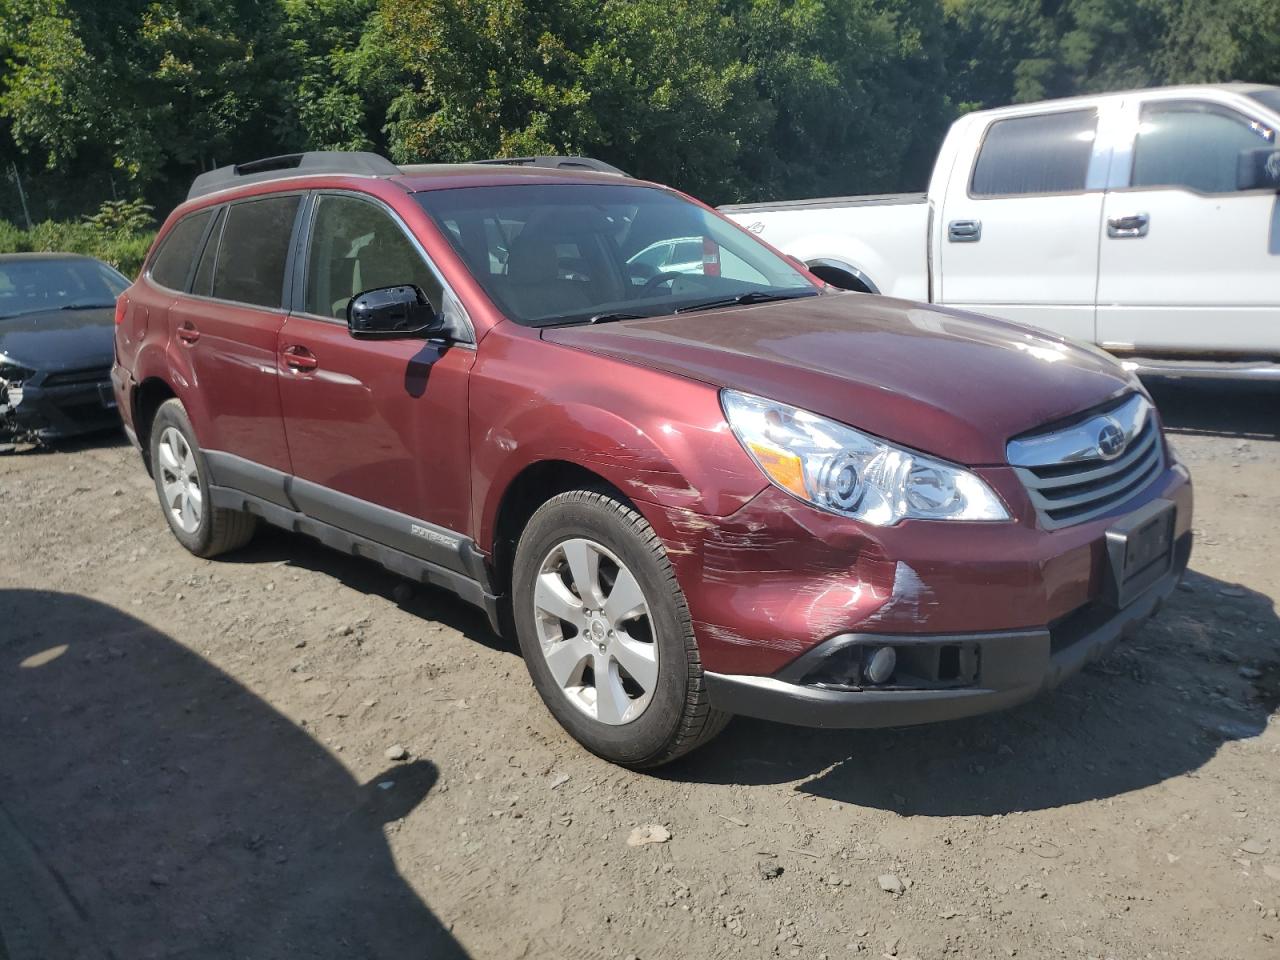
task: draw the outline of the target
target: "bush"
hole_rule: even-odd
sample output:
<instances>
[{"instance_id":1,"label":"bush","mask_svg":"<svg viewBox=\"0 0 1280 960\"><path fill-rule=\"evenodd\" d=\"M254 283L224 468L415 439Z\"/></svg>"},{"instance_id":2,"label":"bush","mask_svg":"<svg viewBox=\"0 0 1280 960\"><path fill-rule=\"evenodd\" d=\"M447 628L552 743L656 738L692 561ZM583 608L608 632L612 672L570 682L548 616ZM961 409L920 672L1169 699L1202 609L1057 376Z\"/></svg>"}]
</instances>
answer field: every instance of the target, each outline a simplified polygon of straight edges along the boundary
<instances>
[{"instance_id":1,"label":"bush","mask_svg":"<svg viewBox=\"0 0 1280 960\"><path fill-rule=\"evenodd\" d=\"M136 276L155 235L150 226L151 221L150 208L137 200L104 203L98 213L81 221L46 221L36 224L28 232L6 221L0 221L0 253L25 252L62 252L88 255L108 263L129 277Z\"/></svg>"}]
</instances>

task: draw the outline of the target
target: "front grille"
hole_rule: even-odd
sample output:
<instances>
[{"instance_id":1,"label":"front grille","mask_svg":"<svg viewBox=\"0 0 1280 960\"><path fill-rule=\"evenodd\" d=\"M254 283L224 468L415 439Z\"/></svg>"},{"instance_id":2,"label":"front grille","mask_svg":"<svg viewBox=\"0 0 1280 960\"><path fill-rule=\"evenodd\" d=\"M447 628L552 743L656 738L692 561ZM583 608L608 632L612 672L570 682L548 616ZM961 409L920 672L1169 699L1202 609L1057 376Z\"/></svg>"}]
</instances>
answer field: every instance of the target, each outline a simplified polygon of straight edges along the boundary
<instances>
[{"instance_id":1,"label":"front grille","mask_svg":"<svg viewBox=\"0 0 1280 960\"><path fill-rule=\"evenodd\" d=\"M110 381L111 368L109 365L52 373L45 378L43 385L48 387L84 384L91 384Z\"/></svg>"},{"instance_id":2,"label":"front grille","mask_svg":"<svg viewBox=\"0 0 1280 960\"><path fill-rule=\"evenodd\" d=\"M1107 409L1091 412L1075 423L1017 438L1008 444L1009 461L1027 490L1042 527L1052 529L1086 521L1106 513L1140 492L1162 472L1164 465L1163 445L1158 424L1150 403L1140 395L1134 395ZM1110 459L1103 455L1104 431L1109 431L1114 442L1117 427L1124 439Z\"/></svg>"}]
</instances>

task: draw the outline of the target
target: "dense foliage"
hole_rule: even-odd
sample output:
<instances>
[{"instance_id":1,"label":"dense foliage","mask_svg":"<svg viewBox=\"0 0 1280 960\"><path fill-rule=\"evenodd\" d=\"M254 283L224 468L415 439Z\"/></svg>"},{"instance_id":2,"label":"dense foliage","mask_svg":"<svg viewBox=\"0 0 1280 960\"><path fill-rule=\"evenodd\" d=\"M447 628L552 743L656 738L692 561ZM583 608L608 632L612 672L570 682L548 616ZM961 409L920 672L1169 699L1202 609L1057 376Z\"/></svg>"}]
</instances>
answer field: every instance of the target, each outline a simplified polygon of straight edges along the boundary
<instances>
[{"instance_id":1,"label":"dense foliage","mask_svg":"<svg viewBox=\"0 0 1280 960\"><path fill-rule=\"evenodd\" d=\"M953 116L976 107L1125 86L1234 79L1280 81L1280 3L1271 0L110 0L0 0L0 219L22 222L20 178L31 220L78 220L105 200L144 197L162 211L179 199L194 173L221 163L310 148L374 149L406 162L545 152L586 153L714 200L919 188L927 177L935 147Z\"/></svg>"}]
</instances>

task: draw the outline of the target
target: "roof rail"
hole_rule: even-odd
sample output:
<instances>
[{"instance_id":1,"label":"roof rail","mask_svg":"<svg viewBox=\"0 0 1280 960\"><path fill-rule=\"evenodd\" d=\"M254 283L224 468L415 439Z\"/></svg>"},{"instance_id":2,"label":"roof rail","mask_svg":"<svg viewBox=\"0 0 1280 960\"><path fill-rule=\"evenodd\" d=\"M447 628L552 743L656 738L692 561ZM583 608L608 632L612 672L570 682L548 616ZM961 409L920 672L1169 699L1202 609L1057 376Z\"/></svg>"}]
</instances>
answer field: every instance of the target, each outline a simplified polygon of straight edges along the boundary
<instances>
[{"instance_id":1,"label":"roof rail","mask_svg":"<svg viewBox=\"0 0 1280 960\"><path fill-rule=\"evenodd\" d=\"M365 152L314 151L272 157L221 167L201 174L196 177L187 195L188 200L237 185L311 174L351 174L369 176L391 176L400 173L400 169L389 160L377 154Z\"/></svg>"},{"instance_id":2,"label":"roof rail","mask_svg":"<svg viewBox=\"0 0 1280 960\"><path fill-rule=\"evenodd\" d=\"M624 171L605 162L594 158L578 156L557 156L548 155L506 158L496 158L474 161L475 163L501 165L528 166L568 169L581 169L627 176Z\"/></svg>"}]
</instances>

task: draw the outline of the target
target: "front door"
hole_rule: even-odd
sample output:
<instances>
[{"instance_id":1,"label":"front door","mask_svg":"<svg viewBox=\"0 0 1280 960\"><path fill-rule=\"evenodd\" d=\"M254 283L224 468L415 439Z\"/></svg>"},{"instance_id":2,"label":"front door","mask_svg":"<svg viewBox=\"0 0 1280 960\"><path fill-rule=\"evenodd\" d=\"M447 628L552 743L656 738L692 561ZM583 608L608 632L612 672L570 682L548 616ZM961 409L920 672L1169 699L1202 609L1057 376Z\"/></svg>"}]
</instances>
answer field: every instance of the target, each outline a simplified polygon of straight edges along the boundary
<instances>
[{"instance_id":1,"label":"front door","mask_svg":"<svg viewBox=\"0 0 1280 960\"><path fill-rule=\"evenodd\" d=\"M1280 354L1280 201L1275 190L1236 190L1240 153L1276 147L1275 127L1223 105L1185 99L1144 103L1133 146L1128 186L1107 193L1102 231L1098 300L1099 344L1117 352L1164 354L1220 352L1227 355Z\"/></svg>"},{"instance_id":2,"label":"front door","mask_svg":"<svg viewBox=\"0 0 1280 960\"><path fill-rule=\"evenodd\" d=\"M1081 340L1093 341L1098 254L1096 237L1101 215L1106 152L1095 149L1099 115L1092 107L995 120L986 131L973 166L957 164L947 188L941 216L941 242L938 302L1029 324Z\"/></svg>"},{"instance_id":3,"label":"front door","mask_svg":"<svg viewBox=\"0 0 1280 960\"><path fill-rule=\"evenodd\" d=\"M425 255L393 213L381 203L352 194L324 193L314 198L305 254L300 265L295 306L279 334L280 397L295 480L291 495L300 508L317 519L420 556L434 558L449 532L466 530L470 491L467 431L467 383L475 354L464 323L455 327L453 339L434 341L420 339L358 340L349 336L345 306L356 293L380 287L413 284L422 289L434 308L448 314L457 307Z\"/></svg>"}]
</instances>

